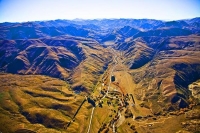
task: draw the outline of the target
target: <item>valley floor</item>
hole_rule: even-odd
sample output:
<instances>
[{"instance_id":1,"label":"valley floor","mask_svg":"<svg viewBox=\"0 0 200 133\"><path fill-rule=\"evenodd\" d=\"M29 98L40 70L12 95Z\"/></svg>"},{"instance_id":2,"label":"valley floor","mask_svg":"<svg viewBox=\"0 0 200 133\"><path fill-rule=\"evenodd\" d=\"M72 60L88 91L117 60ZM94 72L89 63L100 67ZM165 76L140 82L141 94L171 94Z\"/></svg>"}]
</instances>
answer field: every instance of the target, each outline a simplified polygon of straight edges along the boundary
<instances>
[{"instance_id":1,"label":"valley floor","mask_svg":"<svg viewBox=\"0 0 200 133\"><path fill-rule=\"evenodd\" d=\"M150 108L145 107L140 104L144 101L138 100L139 95L135 93L137 86L133 81L128 69L123 63L123 53L117 52L113 50L114 55L115 55L113 59L113 63L104 74L99 84L94 92L91 97L96 101L97 105L92 109L92 113L93 117L91 117L93 123L89 127L91 132L117 132L121 133L130 132L149 133L153 132L157 133L161 133L190 132L194 132L200 130L198 126L200 121L196 119L199 118L199 106L197 106L191 110L187 109L175 112L164 112L160 114L155 115ZM193 118L196 124L194 125L190 122ZM190 124L186 126L184 124L185 120ZM193 116L188 117L188 114L191 114L194 113ZM196 113L197 117L194 117L195 115Z\"/></svg>"}]
</instances>

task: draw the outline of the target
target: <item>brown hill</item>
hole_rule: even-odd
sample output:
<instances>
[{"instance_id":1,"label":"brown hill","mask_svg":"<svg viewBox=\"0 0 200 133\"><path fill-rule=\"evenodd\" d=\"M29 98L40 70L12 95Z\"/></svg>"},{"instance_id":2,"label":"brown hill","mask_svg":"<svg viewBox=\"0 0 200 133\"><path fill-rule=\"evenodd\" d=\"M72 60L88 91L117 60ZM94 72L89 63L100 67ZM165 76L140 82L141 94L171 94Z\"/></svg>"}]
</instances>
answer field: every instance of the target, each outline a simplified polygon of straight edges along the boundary
<instances>
[{"instance_id":1,"label":"brown hill","mask_svg":"<svg viewBox=\"0 0 200 133\"><path fill-rule=\"evenodd\" d=\"M117 48L124 51L124 56L128 58L125 60L126 64L130 67L133 78L138 87L137 92L145 92L142 94L137 94L142 96L140 100L147 101L151 101L153 105L157 104L161 109L164 105L160 103L166 103L168 100L169 104L167 107L169 109L175 109L174 104L176 103L180 108L188 107L189 103L188 101L190 94L188 87L188 85L197 80L200 79L200 51L200 36L182 36L178 37L163 38L155 39L154 37L142 38L138 38L129 42L121 44Z\"/></svg>"},{"instance_id":2,"label":"brown hill","mask_svg":"<svg viewBox=\"0 0 200 133\"><path fill-rule=\"evenodd\" d=\"M49 132L53 133L66 132L81 132L86 130L86 126L81 123L88 123L88 120L83 118L88 117L88 109L91 105L86 102L81 108L78 114L76 115L78 109L85 100L85 97L76 94L71 91L70 85L63 81L58 79L52 78L46 76L36 75L20 75L4 74L0 73L0 82L1 86L0 95L0 128L1 132L5 133L16 132L14 133L29 132L33 133L40 132Z\"/></svg>"},{"instance_id":3,"label":"brown hill","mask_svg":"<svg viewBox=\"0 0 200 133\"><path fill-rule=\"evenodd\" d=\"M92 82L98 82L98 77L104 70L108 64L111 59L111 55L109 51L101 46L96 41L89 39L71 37L63 36L64 37L48 38L39 39L21 40L1 40L0 43L0 66L1 70L7 72L11 73L26 74L41 74L59 78L62 79L67 80L73 84L77 84L73 87L83 85L86 90L93 85ZM78 77L76 79L72 78L74 76ZM79 69L81 71L75 71Z\"/></svg>"}]
</instances>

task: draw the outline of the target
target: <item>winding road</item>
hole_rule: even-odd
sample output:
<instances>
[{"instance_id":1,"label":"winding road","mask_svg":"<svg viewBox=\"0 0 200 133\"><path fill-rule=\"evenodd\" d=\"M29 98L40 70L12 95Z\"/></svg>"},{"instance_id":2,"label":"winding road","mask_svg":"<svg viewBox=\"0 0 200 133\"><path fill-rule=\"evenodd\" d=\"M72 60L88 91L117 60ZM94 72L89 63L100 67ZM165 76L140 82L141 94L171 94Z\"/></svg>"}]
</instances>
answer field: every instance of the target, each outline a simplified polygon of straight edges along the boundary
<instances>
[{"instance_id":1,"label":"winding road","mask_svg":"<svg viewBox=\"0 0 200 133\"><path fill-rule=\"evenodd\" d=\"M93 107L92 110L90 118L90 121L87 133L91 132L90 131L91 124L94 111L95 107Z\"/></svg>"},{"instance_id":2,"label":"winding road","mask_svg":"<svg viewBox=\"0 0 200 133\"><path fill-rule=\"evenodd\" d=\"M111 77L113 74L113 72L118 61L116 60L117 56L115 55L113 59L114 65L112 68L111 72L109 77L110 77L109 83L107 91L104 95L99 101L100 101L106 97L106 94L107 96L110 89L111 81ZM94 112L95 107L93 107L92 110L90 117L90 122L88 128L87 133L90 133L91 124ZM112 128L115 128L115 125L113 124L114 127Z\"/></svg>"}]
</instances>

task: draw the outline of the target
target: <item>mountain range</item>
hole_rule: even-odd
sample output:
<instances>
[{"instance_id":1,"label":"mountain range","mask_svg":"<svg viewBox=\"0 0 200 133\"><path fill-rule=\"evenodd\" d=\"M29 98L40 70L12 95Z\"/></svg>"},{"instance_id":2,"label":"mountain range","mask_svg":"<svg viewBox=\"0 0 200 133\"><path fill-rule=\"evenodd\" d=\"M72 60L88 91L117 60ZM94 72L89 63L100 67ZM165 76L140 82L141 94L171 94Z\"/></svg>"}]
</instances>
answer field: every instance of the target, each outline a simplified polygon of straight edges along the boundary
<instances>
[{"instance_id":1,"label":"mountain range","mask_svg":"<svg viewBox=\"0 0 200 133\"><path fill-rule=\"evenodd\" d=\"M30 95L35 99L37 90L37 97L43 98L46 90L54 93L61 92L61 96L67 96L64 91L53 86L58 86L51 82L49 89L45 90L42 82L44 74L50 80L61 83L63 88L67 84L66 89L71 90L69 98L78 97L77 103L71 102L68 104L77 108L77 104L81 103L85 96L94 98L96 102L99 102L98 98L103 94L102 90L108 89L104 96L109 94L109 89L113 89L113 94L118 88L123 100L125 96L131 94L135 99L135 110L131 111L135 115L135 119L139 116L145 117L149 115L157 116L169 114L178 110L188 108L192 111L199 111L200 97L200 86L199 82L200 78L200 18L171 21L166 21L150 19L113 19L75 20L62 20L38 21L18 23L0 23L0 67L1 77L7 79L5 83L2 78L0 82L5 85L1 87L1 92L0 96L1 102L8 99L8 95L15 99L12 104L18 106L21 111L17 109L12 111L19 113L29 121L29 124L39 123L44 125L45 130L51 128L64 131L60 125L56 125L51 118L51 122L46 121L47 116L38 112L31 111L27 105L13 95L19 95L23 96ZM35 78L38 85L36 91L34 88L22 85L11 85L9 78L13 79L18 76L27 81L31 86L35 86L28 80ZM68 111L64 113L69 115L72 119L71 112L66 109L62 100L58 100L60 104L53 106L43 107L58 110L63 114L62 110ZM114 130L109 125L103 126L99 123L100 129L95 127L92 132ZM6 111L11 112L12 109L6 105L2 104L1 108L4 112L0 118L7 119ZM85 112L89 105L83 105L83 115L87 122L89 121L89 114ZM0 131L11 132L20 132L19 127L9 130L1 127ZM120 117L116 128L121 132L127 131L122 127L124 120L119 125ZM189 126L185 126L176 130L191 130L195 132L200 128L193 129ZM36 106L32 101L30 105L41 109L44 103L40 102ZM142 128L135 123L136 129L133 131L145 132ZM83 119L77 118L78 122L74 128L76 129ZM56 99L54 95L47 93L49 99ZM115 75L116 81L111 82L110 77ZM17 87L22 89L21 91L13 90L12 87ZM78 132L85 132L85 127L81 127ZM64 119L60 120L58 123L66 123ZM42 117L42 121L38 120L34 117ZM151 131L160 132L160 129L152 130L148 129ZM76 132L72 127L69 132ZM196 122L200 125L200 121L195 118ZM130 106L124 110L132 110ZM17 84L22 82L15 79ZM189 118L186 122L192 123ZM31 127L32 132L37 130ZM41 89L42 95L38 94ZM126 113L121 110L121 114ZM2 98L1 94L6 95ZM19 123L19 120L14 121ZM106 84L108 88L105 88Z\"/></svg>"}]
</instances>

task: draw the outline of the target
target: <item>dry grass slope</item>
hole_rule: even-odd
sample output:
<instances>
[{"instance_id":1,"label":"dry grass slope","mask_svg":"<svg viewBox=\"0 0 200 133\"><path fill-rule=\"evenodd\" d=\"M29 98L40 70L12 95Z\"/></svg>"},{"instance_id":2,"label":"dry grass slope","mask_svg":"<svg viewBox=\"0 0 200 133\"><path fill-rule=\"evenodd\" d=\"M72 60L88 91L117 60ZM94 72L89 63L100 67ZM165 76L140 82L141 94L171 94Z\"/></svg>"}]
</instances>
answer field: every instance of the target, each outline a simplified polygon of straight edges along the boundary
<instances>
[{"instance_id":1,"label":"dry grass slope","mask_svg":"<svg viewBox=\"0 0 200 133\"><path fill-rule=\"evenodd\" d=\"M0 74L0 113L0 131L4 133L19 132L23 130L27 132L29 131L38 132L77 132L77 130L85 130L82 124L83 120L86 124L87 120L87 114L88 116L87 108L90 104L85 103L75 118L75 122L72 122L68 128L67 126L74 116L75 113L84 99L86 97L78 96L71 91L69 86L66 82L53 78L45 76L33 75L24 75L26 76L7 74Z\"/></svg>"}]
</instances>

